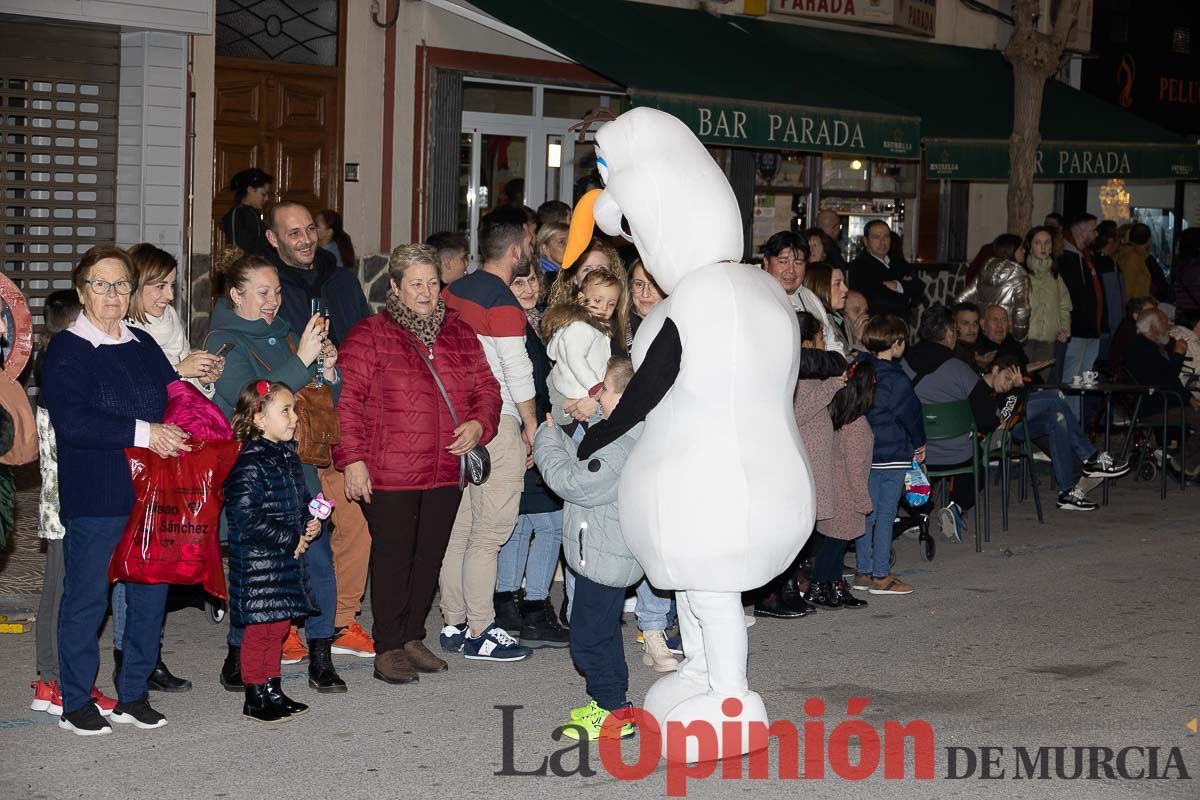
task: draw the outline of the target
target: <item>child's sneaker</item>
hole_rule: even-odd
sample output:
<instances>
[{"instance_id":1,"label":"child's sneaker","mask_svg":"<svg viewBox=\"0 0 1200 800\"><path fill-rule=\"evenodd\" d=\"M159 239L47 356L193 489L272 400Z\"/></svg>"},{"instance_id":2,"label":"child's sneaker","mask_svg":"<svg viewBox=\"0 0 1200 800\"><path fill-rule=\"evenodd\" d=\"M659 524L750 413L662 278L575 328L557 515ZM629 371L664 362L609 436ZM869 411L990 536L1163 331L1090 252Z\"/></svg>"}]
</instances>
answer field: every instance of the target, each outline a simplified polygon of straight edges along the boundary
<instances>
[{"instance_id":1,"label":"child's sneaker","mask_svg":"<svg viewBox=\"0 0 1200 800\"><path fill-rule=\"evenodd\" d=\"M886 594L903 595L910 594L914 591L912 586L900 580L891 574L878 578L872 578L869 593L880 595Z\"/></svg>"},{"instance_id":2,"label":"child's sneaker","mask_svg":"<svg viewBox=\"0 0 1200 800\"><path fill-rule=\"evenodd\" d=\"M31 687L35 692L34 698L30 705L31 710L45 712L54 715L61 715L63 710L61 693L58 683L54 681L45 681L38 679L31 683Z\"/></svg>"},{"instance_id":3,"label":"child's sneaker","mask_svg":"<svg viewBox=\"0 0 1200 800\"><path fill-rule=\"evenodd\" d=\"M443 651L451 653L460 653L463 651L467 625L464 624L460 625L447 625L442 628L439 637L439 643Z\"/></svg>"},{"instance_id":4,"label":"child's sneaker","mask_svg":"<svg viewBox=\"0 0 1200 800\"><path fill-rule=\"evenodd\" d=\"M94 704L99 710L102 715L106 717L110 716L117 704L117 700L103 694L97 687L93 686L91 696Z\"/></svg>"},{"instance_id":5,"label":"child's sneaker","mask_svg":"<svg viewBox=\"0 0 1200 800\"><path fill-rule=\"evenodd\" d=\"M139 700L127 703L118 703L110 717L111 722L126 724L133 724L136 728L147 729L153 729L167 725L167 720L165 716L151 707L147 699L143 698Z\"/></svg>"},{"instance_id":6,"label":"child's sneaker","mask_svg":"<svg viewBox=\"0 0 1200 800\"><path fill-rule=\"evenodd\" d=\"M533 652L528 648L522 646L502 628L493 623L487 627L479 637L464 636L463 653L467 659L501 662L509 662L523 660Z\"/></svg>"},{"instance_id":7,"label":"child's sneaker","mask_svg":"<svg viewBox=\"0 0 1200 800\"><path fill-rule=\"evenodd\" d=\"M300 638L296 626L290 626L288 634L283 644L281 663L285 665L299 663L308 657L308 652L304 643Z\"/></svg>"},{"instance_id":8,"label":"child's sneaker","mask_svg":"<svg viewBox=\"0 0 1200 800\"><path fill-rule=\"evenodd\" d=\"M614 712L603 709L594 701L576 718L575 713L581 709L572 709L572 720L561 729L563 736L576 740L595 741L603 737L624 738L635 734L636 730L632 724L627 722L619 727L610 724L606 729L603 724L609 716L616 713L619 719L621 714L628 712L631 707L627 704Z\"/></svg>"}]
</instances>

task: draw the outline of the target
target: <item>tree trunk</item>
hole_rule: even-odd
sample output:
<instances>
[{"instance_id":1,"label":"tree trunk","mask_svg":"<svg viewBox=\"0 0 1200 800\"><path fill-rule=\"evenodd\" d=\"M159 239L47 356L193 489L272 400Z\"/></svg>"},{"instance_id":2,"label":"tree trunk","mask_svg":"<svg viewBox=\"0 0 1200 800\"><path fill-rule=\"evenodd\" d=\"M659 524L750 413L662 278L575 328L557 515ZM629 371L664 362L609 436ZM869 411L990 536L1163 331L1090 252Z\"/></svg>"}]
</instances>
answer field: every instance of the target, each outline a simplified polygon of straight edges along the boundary
<instances>
[{"instance_id":1,"label":"tree trunk","mask_svg":"<svg viewBox=\"0 0 1200 800\"><path fill-rule=\"evenodd\" d=\"M1004 51L1004 56L1013 67L1013 127L1010 139L1010 173L1007 203L1007 230L1021 236L1032 226L1033 188L1040 144L1040 120L1046 83L1057 71L1070 34L1078 20L1080 0L1061 0L1050 34L1039 32L1036 23L1041 7L1040 0L1013 0L1014 31Z\"/></svg>"},{"instance_id":2,"label":"tree trunk","mask_svg":"<svg viewBox=\"0 0 1200 800\"><path fill-rule=\"evenodd\" d=\"M1022 236L1032 227L1033 188L1040 142L1040 122L1046 78L1042 71L1025 62L1018 61L1013 64L1014 112L1013 131L1010 137L1010 172L1007 202L1007 231Z\"/></svg>"}]
</instances>

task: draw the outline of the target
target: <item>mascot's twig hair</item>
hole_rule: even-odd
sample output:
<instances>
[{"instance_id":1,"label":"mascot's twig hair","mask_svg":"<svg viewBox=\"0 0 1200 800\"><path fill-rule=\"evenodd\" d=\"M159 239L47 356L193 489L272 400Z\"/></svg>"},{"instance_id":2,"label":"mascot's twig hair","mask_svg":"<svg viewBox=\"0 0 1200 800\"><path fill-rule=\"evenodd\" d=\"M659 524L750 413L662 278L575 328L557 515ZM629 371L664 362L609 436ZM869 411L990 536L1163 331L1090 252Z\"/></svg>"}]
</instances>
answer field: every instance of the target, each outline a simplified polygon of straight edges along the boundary
<instances>
[{"instance_id":1,"label":"mascot's twig hair","mask_svg":"<svg viewBox=\"0 0 1200 800\"><path fill-rule=\"evenodd\" d=\"M584 116L580 122L569 127L567 131L578 131L578 136L577 141L581 143L585 142L591 128L595 124L610 121L617 118L608 108L597 107L589 110Z\"/></svg>"}]
</instances>

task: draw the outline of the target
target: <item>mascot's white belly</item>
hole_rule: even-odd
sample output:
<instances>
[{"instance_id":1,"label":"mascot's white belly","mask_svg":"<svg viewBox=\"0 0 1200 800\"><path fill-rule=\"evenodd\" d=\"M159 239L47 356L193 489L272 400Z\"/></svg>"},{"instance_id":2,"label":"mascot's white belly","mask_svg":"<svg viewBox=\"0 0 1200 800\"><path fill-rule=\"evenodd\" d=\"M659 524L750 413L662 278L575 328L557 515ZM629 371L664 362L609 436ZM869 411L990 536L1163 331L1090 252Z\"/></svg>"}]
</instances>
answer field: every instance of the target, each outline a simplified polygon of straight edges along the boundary
<instances>
[{"instance_id":1,"label":"mascot's white belly","mask_svg":"<svg viewBox=\"0 0 1200 800\"><path fill-rule=\"evenodd\" d=\"M791 403L798 372L800 337L795 315L778 283L762 271L744 264L721 263L704 266L686 276L640 326L632 352L636 367L668 316L678 329L683 353L679 373L666 397L648 414L644 432L625 466L620 485L620 516L625 539L653 585L663 590L745 591L767 584L791 563L809 536L814 523L815 497L809 468Z\"/></svg>"}]
</instances>

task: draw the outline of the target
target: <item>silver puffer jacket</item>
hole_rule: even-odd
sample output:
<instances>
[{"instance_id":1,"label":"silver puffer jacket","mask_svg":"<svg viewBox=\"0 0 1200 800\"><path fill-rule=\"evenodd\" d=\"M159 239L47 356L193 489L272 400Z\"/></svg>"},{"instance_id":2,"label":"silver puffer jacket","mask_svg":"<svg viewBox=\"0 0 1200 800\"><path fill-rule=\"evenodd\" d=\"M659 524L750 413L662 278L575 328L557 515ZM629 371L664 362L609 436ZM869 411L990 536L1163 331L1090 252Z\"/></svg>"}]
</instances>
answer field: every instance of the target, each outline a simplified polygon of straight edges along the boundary
<instances>
[{"instance_id":1,"label":"silver puffer jacket","mask_svg":"<svg viewBox=\"0 0 1200 800\"><path fill-rule=\"evenodd\" d=\"M1007 310L1012 326L1012 336L1022 343L1027 338L1030 322L1030 277L1024 266L1012 260L992 257L980 269L974 283L958 297L958 302L975 302L982 310L991 305L999 305Z\"/></svg>"}]
</instances>

